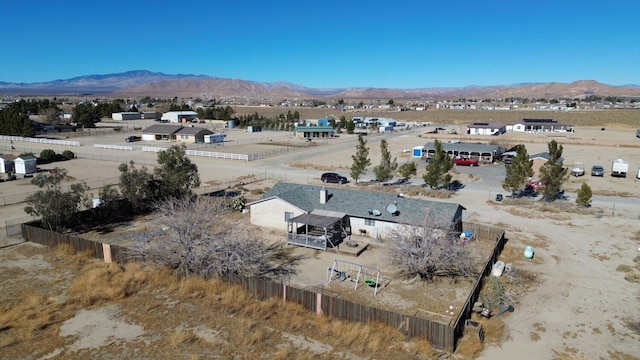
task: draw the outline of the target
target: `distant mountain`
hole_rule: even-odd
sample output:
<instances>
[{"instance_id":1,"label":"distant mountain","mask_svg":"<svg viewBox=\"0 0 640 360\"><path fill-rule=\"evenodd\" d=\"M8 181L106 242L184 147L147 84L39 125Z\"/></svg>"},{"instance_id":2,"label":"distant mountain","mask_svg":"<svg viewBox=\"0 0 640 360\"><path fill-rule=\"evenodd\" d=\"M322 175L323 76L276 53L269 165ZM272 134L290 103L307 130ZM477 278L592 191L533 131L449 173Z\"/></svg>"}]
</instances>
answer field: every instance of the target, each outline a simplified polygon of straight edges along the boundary
<instances>
[{"instance_id":1,"label":"distant mountain","mask_svg":"<svg viewBox=\"0 0 640 360\"><path fill-rule=\"evenodd\" d=\"M29 95L52 95L75 94L109 94L127 87L134 86L162 81L182 79L204 79L209 77L204 75L182 75L184 74L171 75L143 70L135 70L121 73L102 75L90 75L39 83L16 83L0 82L0 93L6 94Z\"/></svg>"},{"instance_id":2,"label":"distant mountain","mask_svg":"<svg viewBox=\"0 0 640 360\"><path fill-rule=\"evenodd\" d=\"M432 88L407 89L371 88L312 88L286 82L259 82L236 79L218 78L205 75L166 74L141 70L121 73L102 75L91 75L39 83L14 83L0 82L0 94L27 95L70 95L85 94L106 95L114 97L140 97L147 96L165 98L173 97L230 98L243 98L277 100L288 98L377 99L415 99L454 100L462 98L507 98L511 97L532 98L583 98L590 95L640 98L640 85L611 86L590 80L583 80L570 83L526 83L511 85L481 86L471 86L451 88L436 87Z\"/></svg>"}]
</instances>

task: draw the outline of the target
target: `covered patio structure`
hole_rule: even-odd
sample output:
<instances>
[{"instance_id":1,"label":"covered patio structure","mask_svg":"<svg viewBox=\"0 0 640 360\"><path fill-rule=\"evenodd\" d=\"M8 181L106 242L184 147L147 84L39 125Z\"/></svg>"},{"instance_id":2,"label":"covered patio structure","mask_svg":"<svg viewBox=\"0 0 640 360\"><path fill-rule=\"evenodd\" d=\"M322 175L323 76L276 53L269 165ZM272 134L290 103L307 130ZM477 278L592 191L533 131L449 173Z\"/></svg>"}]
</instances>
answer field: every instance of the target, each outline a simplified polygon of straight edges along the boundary
<instances>
[{"instance_id":1,"label":"covered patio structure","mask_svg":"<svg viewBox=\"0 0 640 360\"><path fill-rule=\"evenodd\" d=\"M335 248L347 238L351 237L351 228L349 219L346 213L342 213L317 209L309 213L299 215L288 220L287 229L287 244L302 246L326 251L328 247Z\"/></svg>"}]
</instances>

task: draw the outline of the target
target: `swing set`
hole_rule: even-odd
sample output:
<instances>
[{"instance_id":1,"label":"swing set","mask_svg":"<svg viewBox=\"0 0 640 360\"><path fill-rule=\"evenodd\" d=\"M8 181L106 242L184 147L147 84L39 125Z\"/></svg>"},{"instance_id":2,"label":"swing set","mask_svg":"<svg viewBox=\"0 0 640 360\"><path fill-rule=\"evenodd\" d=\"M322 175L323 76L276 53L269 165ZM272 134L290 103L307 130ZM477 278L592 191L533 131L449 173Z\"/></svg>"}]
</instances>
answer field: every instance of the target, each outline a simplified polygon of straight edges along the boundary
<instances>
[{"instance_id":1,"label":"swing set","mask_svg":"<svg viewBox=\"0 0 640 360\"><path fill-rule=\"evenodd\" d=\"M377 294L378 290L381 286L381 270L378 268L343 260L335 259L333 265L334 266L328 268L328 284L334 281L351 281L356 283L354 289L357 290L360 284L364 284L374 288L374 296Z\"/></svg>"}]
</instances>

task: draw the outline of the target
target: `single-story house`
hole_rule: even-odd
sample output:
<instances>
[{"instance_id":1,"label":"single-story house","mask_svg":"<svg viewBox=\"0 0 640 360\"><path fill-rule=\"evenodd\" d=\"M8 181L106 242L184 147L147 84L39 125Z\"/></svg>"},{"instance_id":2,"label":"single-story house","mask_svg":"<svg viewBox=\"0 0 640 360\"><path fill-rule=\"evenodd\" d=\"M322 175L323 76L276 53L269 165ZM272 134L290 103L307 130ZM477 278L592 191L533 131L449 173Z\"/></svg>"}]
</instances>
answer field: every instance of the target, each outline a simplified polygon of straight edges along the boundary
<instances>
[{"instance_id":1,"label":"single-story house","mask_svg":"<svg viewBox=\"0 0 640 360\"><path fill-rule=\"evenodd\" d=\"M505 149L497 145L491 145L476 143L449 142L445 143L442 143L443 151L453 158L457 156L469 158L476 160L480 162L491 163L499 159ZM422 146L414 147L412 151L412 157L417 158L431 158L435 153L435 146L433 142L429 142Z\"/></svg>"},{"instance_id":2,"label":"single-story house","mask_svg":"<svg viewBox=\"0 0 640 360\"><path fill-rule=\"evenodd\" d=\"M296 137L309 139L314 138L329 138L334 136L335 130L332 126L296 126L294 129L294 134Z\"/></svg>"},{"instance_id":3,"label":"single-story house","mask_svg":"<svg viewBox=\"0 0 640 360\"><path fill-rule=\"evenodd\" d=\"M180 125L153 125L143 130L142 131L142 141L176 141L177 137L176 133L184 127Z\"/></svg>"},{"instance_id":4,"label":"single-story house","mask_svg":"<svg viewBox=\"0 0 640 360\"><path fill-rule=\"evenodd\" d=\"M213 134L213 132L207 129L198 127L184 127L175 133L178 141L190 143L205 143L204 139L205 135Z\"/></svg>"},{"instance_id":5,"label":"single-story house","mask_svg":"<svg viewBox=\"0 0 640 360\"><path fill-rule=\"evenodd\" d=\"M519 121L506 125L506 131L525 132L574 132L574 124L569 124L561 123L555 120L551 119L538 119L526 118Z\"/></svg>"},{"instance_id":6,"label":"single-story house","mask_svg":"<svg viewBox=\"0 0 640 360\"><path fill-rule=\"evenodd\" d=\"M550 158L550 154L547 152L542 152L540 153L534 154L529 156L529 160L533 160L533 163L532 168L534 171L534 177L538 177L540 174L540 169ZM559 162L562 163L564 159L560 157Z\"/></svg>"},{"instance_id":7,"label":"single-story house","mask_svg":"<svg viewBox=\"0 0 640 360\"><path fill-rule=\"evenodd\" d=\"M0 173L10 173L15 172L15 162L16 156L12 154L4 154L0 155Z\"/></svg>"},{"instance_id":8,"label":"single-story house","mask_svg":"<svg viewBox=\"0 0 640 360\"><path fill-rule=\"evenodd\" d=\"M184 123L193 122L198 116L197 112L193 111L170 111L162 114L161 120L166 121L173 123Z\"/></svg>"},{"instance_id":9,"label":"single-story house","mask_svg":"<svg viewBox=\"0 0 640 360\"><path fill-rule=\"evenodd\" d=\"M495 121L489 122L475 122L467 126L467 133L471 135L498 135L503 134L506 130L506 125Z\"/></svg>"},{"instance_id":10,"label":"single-story house","mask_svg":"<svg viewBox=\"0 0 640 360\"><path fill-rule=\"evenodd\" d=\"M334 241L338 242L346 236L350 236L352 232L377 238L389 237L393 231L403 226L431 226L435 228L460 230L463 207L459 204L407 198L396 194L374 192L335 187L316 186L282 182L278 182L259 200L249 203L251 223L258 226L271 228L287 232L287 243L322 249L326 249L328 242ZM315 245L313 240L319 240Z\"/></svg>"}]
</instances>

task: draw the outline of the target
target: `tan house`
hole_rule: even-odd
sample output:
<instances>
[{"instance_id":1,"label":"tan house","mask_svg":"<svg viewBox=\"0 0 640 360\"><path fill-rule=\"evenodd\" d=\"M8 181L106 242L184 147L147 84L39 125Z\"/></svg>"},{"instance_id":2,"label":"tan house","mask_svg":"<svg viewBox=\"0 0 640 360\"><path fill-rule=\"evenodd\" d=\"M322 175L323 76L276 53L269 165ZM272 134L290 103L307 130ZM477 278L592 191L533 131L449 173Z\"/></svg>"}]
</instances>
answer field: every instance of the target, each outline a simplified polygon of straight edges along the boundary
<instances>
[{"instance_id":1,"label":"tan house","mask_svg":"<svg viewBox=\"0 0 640 360\"><path fill-rule=\"evenodd\" d=\"M180 125L154 125L142 130L142 141L166 141L170 142L177 141L187 143L203 143L205 135L213 134L213 132L205 128L184 126Z\"/></svg>"},{"instance_id":2,"label":"tan house","mask_svg":"<svg viewBox=\"0 0 640 360\"><path fill-rule=\"evenodd\" d=\"M181 142L192 143L204 143L204 139L205 135L213 134L213 132L207 129L198 127L184 127L176 132L176 136L177 140Z\"/></svg>"},{"instance_id":3,"label":"tan house","mask_svg":"<svg viewBox=\"0 0 640 360\"><path fill-rule=\"evenodd\" d=\"M535 154L529 156L529 160L533 160L533 163L532 168L534 172L534 177L539 177L540 175L540 169L550 158L550 154L547 152L544 152ZM560 158L559 161L561 163L563 162L563 158Z\"/></svg>"}]
</instances>

